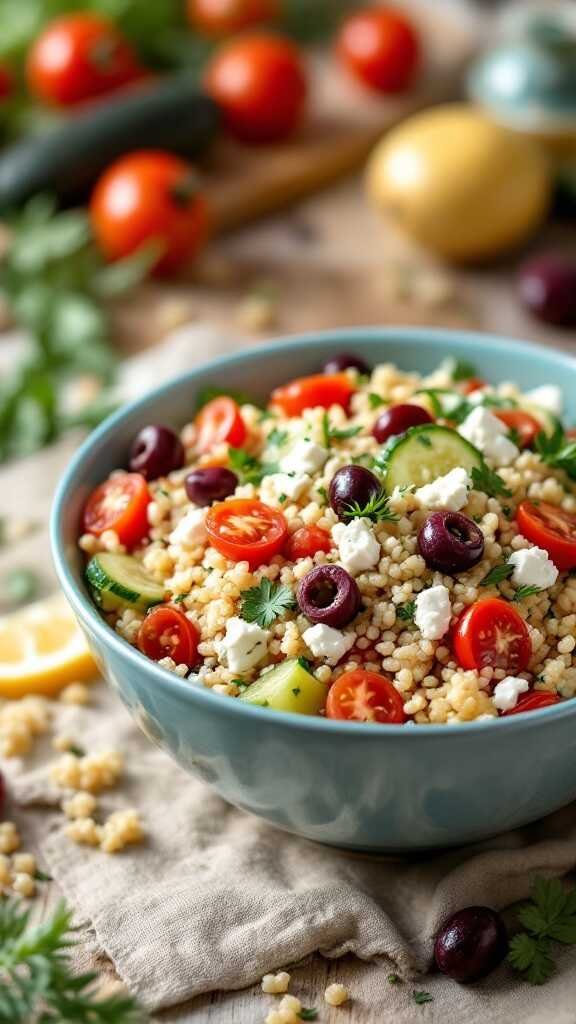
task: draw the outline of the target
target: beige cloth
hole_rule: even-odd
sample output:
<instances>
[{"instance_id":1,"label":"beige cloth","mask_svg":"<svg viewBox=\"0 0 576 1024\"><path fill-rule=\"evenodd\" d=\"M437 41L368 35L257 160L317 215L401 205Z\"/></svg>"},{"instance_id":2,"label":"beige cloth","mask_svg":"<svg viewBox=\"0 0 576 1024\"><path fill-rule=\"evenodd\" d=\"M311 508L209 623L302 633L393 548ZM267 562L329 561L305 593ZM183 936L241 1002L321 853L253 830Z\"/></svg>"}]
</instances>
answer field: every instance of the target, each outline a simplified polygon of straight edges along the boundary
<instances>
[{"instance_id":1,"label":"beige cloth","mask_svg":"<svg viewBox=\"0 0 576 1024\"><path fill-rule=\"evenodd\" d=\"M301 961L317 951L333 958L350 952L379 964L364 982L364 999L382 1009L381 1020L404 1024L423 1021L441 1024L541 1024L575 1024L576 968L569 950L561 952L559 974L540 990L519 982L506 967L481 985L464 989L438 976L420 976L429 967L434 933L441 919L452 910L474 903L503 907L527 895L533 873L565 874L576 863L576 811L573 806L534 826L467 849L419 859L378 860L341 853L284 834L226 805L203 784L189 777L138 733L119 701L103 686L98 686L91 708L56 707L57 729L72 735L89 751L113 747L123 752L128 766L122 787L102 797L102 812L133 805L141 811L148 833L146 844L113 857L72 843L64 834L62 814L53 813L61 795L50 785L45 761L55 756L45 739L29 760L5 764L15 799L25 810L15 810L26 841L36 846L45 865L82 919L91 922L98 946L110 956L120 974L149 1009L175 1005L199 993L217 989L237 989L257 981L265 972ZM45 516L54 484L75 443L70 441L0 472L1 514ZM45 531L40 529L20 544L0 552L0 574L13 563L41 567L50 575ZM194 333L194 357L203 359L215 341ZM435 1001L424 1006L413 1003L412 987L429 991ZM395 970L407 980L403 985L389 986L385 976ZM163 350L159 359L176 367Z\"/></svg>"}]
</instances>

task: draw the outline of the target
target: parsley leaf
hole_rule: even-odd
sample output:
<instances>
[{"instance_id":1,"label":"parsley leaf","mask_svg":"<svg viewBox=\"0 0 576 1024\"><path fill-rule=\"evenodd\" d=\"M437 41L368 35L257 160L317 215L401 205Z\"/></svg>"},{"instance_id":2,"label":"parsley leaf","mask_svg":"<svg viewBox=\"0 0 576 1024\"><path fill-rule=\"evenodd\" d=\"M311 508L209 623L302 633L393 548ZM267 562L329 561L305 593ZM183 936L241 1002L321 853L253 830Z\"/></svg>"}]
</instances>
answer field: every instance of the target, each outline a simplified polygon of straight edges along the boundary
<instances>
[{"instance_id":1,"label":"parsley leaf","mask_svg":"<svg viewBox=\"0 0 576 1024\"><path fill-rule=\"evenodd\" d=\"M524 975L526 980L535 985L541 985L551 976L554 970L554 962L550 954L550 943L545 939L537 939L525 933L520 933L511 939L509 948L508 959L509 964L517 971Z\"/></svg>"},{"instance_id":2,"label":"parsley leaf","mask_svg":"<svg viewBox=\"0 0 576 1024\"><path fill-rule=\"evenodd\" d=\"M518 603L530 596L540 593L542 588L535 585L522 585L516 590L512 600L513 602Z\"/></svg>"},{"instance_id":3,"label":"parsley leaf","mask_svg":"<svg viewBox=\"0 0 576 1024\"><path fill-rule=\"evenodd\" d=\"M416 601L410 601L397 608L397 617L403 621L413 621L416 609Z\"/></svg>"},{"instance_id":4,"label":"parsley leaf","mask_svg":"<svg viewBox=\"0 0 576 1024\"><path fill-rule=\"evenodd\" d=\"M395 973L392 973L387 976L387 980L389 984L394 985L399 984L401 979L400 979L399 975Z\"/></svg>"},{"instance_id":5,"label":"parsley leaf","mask_svg":"<svg viewBox=\"0 0 576 1024\"><path fill-rule=\"evenodd\" d=\"M563 469L571 479L576 479L576 440L570 440L566 438L561 422L556 421L554 432L550 437L542 431L536 436L534 444L537 452L545 463L553 467Z\"/></svg>"},{"instance_id":6,"label":"parsley leaf","mask_svg":"<svg viewBox=\"0 0 576 1024\"><path fill-rule=\"evenodd\" d=\"M285 445L289 436L288 431L284 431L274 427L273 429L267 437L266 441L267 445L271 445L279 448Z\"/></svg>"},{"instance_id":7,"label":"parsley leaf","mask_svg":"<svg viewBox=\"0 0 576 1024\"><path fill-rule=\"evenodd\" d=\"M433 1001L433 997L429 992L423 991L413 990L413 996L415 1003L420 1005L431 1002Z\"/></svg>"},{"instance_id":8,"label":"parsley leaf","mask_svg":"<svg viewBox=\"0 0 576 1024\"><path fill-rule=\"evenodd\" d=\"M514 566L509 563L502 563L504 564L497 565L485 575L478 585L482 587L489 586L496 586L503 581L510 578L514 570Z\"/></svg>"},{"instance_id":9,"label":"parsley leaf","mask_svg":"<svg viewBox=\"0 0 576 1024\"><path fill-rule=\"evenodd\" d=\"M246 590L242 596L241 617L248 622L255 622L263 628L270 626L279 616L295 607L295 599L292 591L286 586L263 578L258 586Z\"/></svg>"},{"instance_id":10,"label":"parsley leaf","mask_svg":"<svg viewBox=\"0 0 576 1024\"><path fill-rule=\"evenodd\" d=\"M560 880L537 877L534 881L530 901L523 904L517 911L517 917L524 930L513 937L510 943L508 961L513 968L524 976L531 984L542 985L553 973L554 965L552 941L570 945L576 944L576 889L567 890Z\"/></svg>"},{"instance_id":11,"label":"parsley leaf","mask_svg":"<svg viewBox=\"0 0 576 1024\"><path fill-rule=\"evenodd\" d=\"M386 399L374 392L370 392L368 395L368 400L370 409L374 409L378 408L383 405L389 405L391 400Z\"/></svg>"},{"instance_id":12,"label":"parsley leaf","mask_svg":"<svg viewBox=\"0 0 576 1024\"><path fill-rule=\"evenodd\" d=\"M338 429L331 426L327 412L324 412L322 419L323 442L326 449L330 449L334 440L344 440L355 436L361 432L362 426L353 427L346 429Z\"/></svg>"},{"instance_id":13,"label":"parsley leaf","mask_svg":"<svg viewBox=\"0 0 576 1024\"><path fill-rule=\"evenodd\" d=\"M232 469L238 477L241 484L251 483L257 485L260 483L265 476L279 472L278 464L272 463L263 463L257 458L241 448L230 448L228 455L229 462Z\"/></svg>"},{"instance_id":14,"label":"parsley leaf","mask_svg":"<svg viewBox=\"0 0 576 1024\"><path fill-rule=\"evenodd\" d=\"M390 497L386 495L384 490L372 496L366 504L362 507L357 501L346 504L342 512L342 519L347 522L354 518L368 518L375 522L389 521L394 522L398 521L398 516L389 509Z\"/></svg>"},{"instance_id":15,"label":"parsley leaf","mask_svg":"<svg viewBox=\"0 0 576 1024\"><path fill-rule=\"evenodd\" d=\"M298 665L307 672L311 672L313 667L312 662L304 656L301 656L297 658Z\"/></svg>"},{"instance_id":16,"label":"parsley leaf","mask_svg":"<svg viewBox=\"0 0 576 1024\"><path fill-rule=\"evenodd\" d=\"M474 489L482 491L491 497L496 497L501 496L510 497L512 493L506 486L499 474L492 470L483 462L481 467L473 467L471 471L471 476Z\"/></svg>"},{"instance_id":17,"label":"parsley leaf","mask_svg":"<svg viewBox=\"0 0 576 1024\"><path fill-rule=\"evenodd\" d=\"M477 376L476 368L469 362L462 360L453 360L451 367L451 379L455 382L466 381L473 377Z\"/></svg>"},{"instance_id":18,"label":"parsley leaf","mask_svg":"<svg viewBox=\"0 0 576 1024\"><path fill-rule=\"evenodd\" d=\"M304 1021L313 1021L317 1019L318 1013L317 1008L306 1008L302 1007L298 1014L299 1018Z\"/></svg>"}]
</instances>

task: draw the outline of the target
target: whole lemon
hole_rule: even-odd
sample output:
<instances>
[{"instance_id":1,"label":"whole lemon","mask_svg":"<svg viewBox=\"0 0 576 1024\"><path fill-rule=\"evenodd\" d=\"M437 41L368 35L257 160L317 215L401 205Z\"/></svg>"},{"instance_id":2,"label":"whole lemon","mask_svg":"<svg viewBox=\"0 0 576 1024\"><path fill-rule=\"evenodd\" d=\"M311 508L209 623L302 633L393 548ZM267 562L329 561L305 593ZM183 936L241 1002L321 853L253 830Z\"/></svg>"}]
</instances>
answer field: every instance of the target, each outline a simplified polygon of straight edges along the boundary
<instances>
[{"instance_id":1,"label":"whole lemon","mask_svg":"<svg viewBox=\"0 0 576 1024\"><path fill-rule=\"evenodd\" d=\"M369 193L378 207L393 214L408 233L423 244L449 259L460 262L482 261L520 243L532 233L546 213L551 193L551 174L547 159L535 142L491 121L481 110L467 104L450 104L411 117L394 129L378 144L369 161L367 179Z\"/></svg>"}]
</instances>

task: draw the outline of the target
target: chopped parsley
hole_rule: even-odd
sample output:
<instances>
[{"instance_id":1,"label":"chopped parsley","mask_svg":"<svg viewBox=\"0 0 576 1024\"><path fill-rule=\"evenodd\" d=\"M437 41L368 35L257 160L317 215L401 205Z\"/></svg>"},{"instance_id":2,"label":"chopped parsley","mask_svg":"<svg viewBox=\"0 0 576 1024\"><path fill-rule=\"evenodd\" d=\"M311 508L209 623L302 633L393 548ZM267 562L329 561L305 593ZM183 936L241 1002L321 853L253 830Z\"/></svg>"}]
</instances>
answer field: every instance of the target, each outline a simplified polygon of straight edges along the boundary
<instances>
[{"instance_id":1,"label":"chopped parsley","mask_svg":"<svg viewBox=\"0 0 576 1024\"><path fill-rule=\"evenodd\" d=\"M376 409L384 405L389 405L391 400L386 399L374 392L370 392L368 395L368 400L370 409Z\"/></svg>"},{"instance_id":2,"label":"chopped parsley","mask_svg":"<svg viewBox=\"0 0 576 1024\"><path fill-rule=\"evenodd\" d=\"M184 594L179 594L174 598L173 603L178 604L183 603L188 595Z\"/></svg>"},{"instance_id":3,"label":"chopped parsley","mask_svg":"<svg viewBox=\"0 0 576 1024\"><path fill-rule=\"evenodd\" d=\"M325 504L328 504L328 494L325 487L321 486L320 486L316 488L317 493L323 498Z\"/></svg>"},{"instance_id":4,"label":"chopped parsley","mask_svg":"<svg viewBox=\"0 0 576 1024\"><path fill-rule=\"evenodd\" d=\"M368 518L375 522L379 522L388 521L393 522L398 521L398 516L389 509L390 497L386 495L384 491L381 491L371 497L367 503L362 507L358 502L353 502L346 505L342 513L342 518L347 522L354 518Z\"/></svg>"},{"instance_id":5,"label":"chopped parsley","mask_svg":"<svg viewBox=\"0 0 576 1024\"><path fill-rule=\"evenodd\" d=\"M554 942L569 945L576 945L576 888L566 889L559 879L547 879L536 877L533 884L530 900L519 908L516 915L523 930L511 938L507 962L527 981L535 985L542 985L554 972Z\"/></svg>"},{"instance_id":6,"label":"chopped parsley","mask_svg":"<svg viewBox=\"0 0 576 1024\"><path fill-rule=\"evenodd\" d=\"M280 448L286 444L289 436L288 431L279 430L276 426L270 433L267 438L267 444Z\"/></svg>"},{"instance_id":7,"label":"chopped parsley","mask_svg":"<svg viewBox=\"0 0 576 1024\"><path fill-rule=\"evenodd\" d=\"M318 1013L317 1008L306 1008L302 1007L297 1016L303 1021L313 1021L317 1019Z\"/></svg>"},{"instance_id":8,"label":"chopped parsley","mask_svg":"<svg viewBox=\"0 0 576 1024\"><path fill-rule=\"evenodd\" d=\"M75 744L70 744L68 747L68 752L79 758L85 756L85 750L81 747Z\"/></svg>"},{"instance_id":9,"label":"chopped parsley","mask_svg":"<svg viewBox=\"0 0 576 1024\"><path fill-rule=\"evenodd\" d=\"M513 602L518 603L527 597L532 596L541 592L541 588L535 585L522 585L516 590L512 600Z\"/></svg>"},{"instance_id":10,"label":"chopped parsley","mask_svg":"<svg viewBox=\"0 0 576 1024\"><path fill-rule=\"evenodd\" d=\"M295 607L295 600L292 590L286 586L263 578L258 586L246 590L242 596L241 617L248 622L255 622L263 628L267 628L281 615Z\"/></svg>"},{"instance_id":11,"label":"chopped parsley","mask_svg":"<svg viewBox=\"0 0 576 1024\"><path fill-rule=\"evenodd\" d=\"M483 462L481 467L473 467L471 471L471 476L474 489L482 491L491 497L497 497L501 496L510 497L512 493L506 486L499 474L492 470Z\"/></svg>"},{"instance_id":12,"label":"chopped parsley","mask_svg":"<svg viewBox=\"0 0 576 1024\"><path fill-rule=\"evenodd\" d=\"M467 361L455 359L451 364L451 377L452 381L457 382L465 381L477 376L477 371L473 364Z\"/></svg>"},{"instance_id":13,"label":"chopped parsley","mask_svg":"<svg viewBox=\"0 0 576 1024\"><path fill-rule=\"evenodd\" d=\"M514 566L508 562L496 566L480 581L479 586L483 587L492 586L496 586L503 581L510 578L514 570Z\"/></svg>"},{"instance_id":14,"label":"chopped parsley","mask_svg":"<svg viewBox=\"0 0 576 1024\"><path fill-rule=\"evenodd\" d=\"M420 1005L432 1002L433 998L429 992L421 990L413 990L413 994L414 1002Z\"/></svg>"},{"instance_id":15,"label":"chopped parsley","mask_svg":"<svg viewBox=\"0 0 576 1024\"><path fill-rule=\"evenodd\" d=\"M394 973L390 973L387 977L387 980L389 984L394 985L399 984L401 979L400 978L398 974Z\"/></svg>"},{"instance_id":16,"label":"chopped parsley","mask_svg":"<svg viewBox=\"0 0 576 1024\"><path fill-rule=\"evenodd\" d=\"M244 449L240 448L230 448L228 458L231 467L238 477L241 484L251 483L255 485L259 484L265 476L278 472L279 468L277 464L273 463L263 463Z\"/></svg>"},{"instance_id":17,"label":"chopped parsley","mask_svg":"<svg viewBox=\"0 0 576 1024\"><path fill-rule=\"evenodd\" d=\"M509 519L511 517L512 513L512 508L509 506L502 506L502 512L505 517Z\"/></svg>"},{"instance_id":18,"label":"chopped parsley","mask_svg":"<svg viewBox=\"0 0 576 1024\"><path fill-rule=\"evenodd\" d=\"M416 601L409 601L397 608L397 617L403 621L413 621L416 610Z\"/></svg>"},{"instance_id":19,"label":"chopped parsley","mask_svg":"<svg viewBox=\"0 0 576 1024\"><path fill-rule=\"evenodd\" d=\"M555 468L563 469L571 479L576 480L576 440L568 440L560 422L556 421L555 429L551 437L542 431L536 437L534 442L536 451L545 463Z\"/></svg>"},{"instance_id":20,"label":"chopped parsley","mask_svg":"<svg viewBox=\"0 0 576 1024\"><path fill-rule=\"evenodd\" d=\"M44 882L53 881L52 877L39 869L36 869L33 876L37 881Z\"/></svg>"},{"instance_id":21,"label":"chopped parsley","mask_svg":"<svg viewBox=\"0 0 576 1024\"><path fill-rule=\"evenodd\" d=\"M330 449L334 440L343 440L351 438L355 436L361 432L362 426L353 427L346 429L338 429L331 426L327 412L324 412L322 419L323 445L326 449Z\"/></svg>"},{"instance_id":22,"label":"chopped parsley","mask_svg":"<svg viewBox=\"0 0 576 1024\"><path fill-rule=\"evenodd\" d=\"M299 666L308 672L311 672L313 666L311 661L305 657L299 656L297 660Z\"/></svg>"}]
</instances>

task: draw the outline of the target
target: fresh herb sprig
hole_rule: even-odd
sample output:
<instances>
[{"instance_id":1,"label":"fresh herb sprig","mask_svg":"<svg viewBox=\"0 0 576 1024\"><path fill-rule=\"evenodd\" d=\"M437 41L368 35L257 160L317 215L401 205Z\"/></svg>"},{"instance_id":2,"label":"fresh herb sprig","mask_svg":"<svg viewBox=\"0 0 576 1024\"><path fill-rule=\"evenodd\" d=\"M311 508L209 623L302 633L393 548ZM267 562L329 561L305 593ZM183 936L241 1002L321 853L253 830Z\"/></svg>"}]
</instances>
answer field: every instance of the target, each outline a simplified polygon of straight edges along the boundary
<instances>
[{"instance_id":1,"label":"fresh herb sprig","mask_svg":"<svg viewBox=\"0 0 576 1024\"><path fill-rule=\"evenodd\" d=\"M323 444L326 449L330 449L334 440L343 440L351 438L355 436L361 432L363 427L359 426L343 429L339 429L332 426L327 411L322 416L322 424Z\"/></svg>"},{"instance_id":2,"label":"fresh herb sprig","mask_svg":"<svg viewBox=\"0 0 576 1024\"><path fill-rule=\"evenodd\" d=\"M414 621L416 610L416 601L410 601L398 607L396 613L398 618L402 621L411 622L409 621Z\"/></svg>"},{"instance_id":3,"label":"fresh herb sprig","mask_svg":"<svg viewBox=\"0 0 576 1024\"><path fill-rule=\"evenodd\" d=\"M286 586L265 578L258 585L245 591L242 596L241 617L248 622L255 622L263 628L267 628L279 617L287 611L292 610L295 606L295 599L292 591Z\"/></svg>"},{"instance_id":4,"label":"fresh herb sprig","mask_svg":"<svg viewBox=\"0 0 576 1024\"><path fill-rule=\"evenodd\" d=\"M342 519L348 522L355 518L367 518L375 522L396 522L400 518L389 508L390 498L383 490L374 495L362 506L356 501L346 504L342 512Z\"/></svg>"},{"instance_id":5,"label":"fresh herb sprig","mask_svg":"<svg viewBox=\"0 0 576 1024\"><path fill-rule=\"evenodd\" d=\"M237 475L241 484L251 483L255 485L259 484L265 476L279 472L279 466L274 463L263 463L256 457L252 455L242 448L230 448L228 456L230 467Z\"/></svg>"},{"instance_id":6,"label":"fresh herb sprig","mask_svg":"<svg viewBox=\"0 0 576 1024\"><path fill-rule=\"evenodd\" d=\"M513 603L518 603L527 598L541 592L541 587L534 585L521 585L515 592L512 598Z\"/></svg>"},{"instance_id":7,"label":"fresh herb sprig","mask_svg":"<svg viewBox=\"0 0 576 1024\"><path fill-rule=\"evenodd\" d=\"M530 900L517 909L516 916L523 930L511 939L507 961L525 980L535 985L542 985L554 972L554 943L576 945L576 888L569 890L557 879L546 879L538 877L534 880Z\"/></svg>"},{"instance_id":8,"label":"fresh herb sprig","mask_svg":"<svg viewBox=\"0 0 576 1024\"><path fill-rule=\"evenodd\" d=\"M489 468L484 461L480 467L473 467L471 471L471 476L474 489L482 491L491 497L511 497L512 493L506 486L504 481L500 475Z\"/></svg>"},{"instance_id":9,"label":"fresh herb sprig","mask_svg":"<svg viewBox=\"0 0 576 1024\"><path fill-rule=\"evenodd\" d=\"M482 579L479 584L480 587L496 586L505 580L510 578L514 570L514 566L508 562L494 566Z\"/></svg>"},{"instance_id":10,"label":"fresh herb sprig","mask_svg":"<svg viewBox=\"0 0 576 1024\"><path fill-rule=\"evenodd\" d=\"M0 1024L31 1024L32 1020L44 1024L64 1024L69 1021L78 1024L138 1024L146 1019L132 997L116 995L100 1000L95 989L96 973L78 975L73 973L70 954L71 947L75 944L72 936L71 913L61 903L51 918L37 925L31 925L29 911L23 910L19 902L1 898L0 903Z\"/></svg>"},{"instance_id":11,"label":"fresh herb sprig","mask_svg":"<svg viewBox=\"0 0 576 1024\"><path fill-rule=\"evenodd\" d=\"M566 437L561 423L557 420L553 433L549 436L542 430L535 438L535 449L545 463L552 467L564 470L571 479L576 480L576 440L571 440Z\"/></svg>"}]
</instances>

